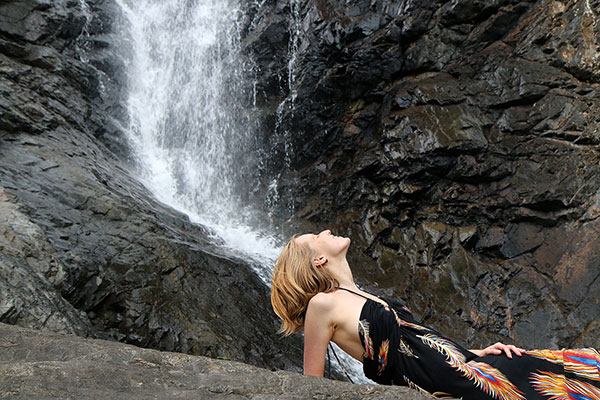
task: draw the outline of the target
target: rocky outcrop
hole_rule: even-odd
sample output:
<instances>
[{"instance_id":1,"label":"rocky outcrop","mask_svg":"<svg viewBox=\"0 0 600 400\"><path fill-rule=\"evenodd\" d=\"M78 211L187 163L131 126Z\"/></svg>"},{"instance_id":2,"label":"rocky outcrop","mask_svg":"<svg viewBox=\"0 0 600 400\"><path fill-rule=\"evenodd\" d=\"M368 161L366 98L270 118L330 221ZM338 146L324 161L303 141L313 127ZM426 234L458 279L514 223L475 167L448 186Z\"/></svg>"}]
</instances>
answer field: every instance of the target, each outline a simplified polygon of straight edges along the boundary
<instances>
[{"instance_id":1,"label":"rocky outcrop","mask_svg":"<svg viewBox=\"0 0 600 400\"><path fill-rule=\"evenodd\" d=\"M123 111L121 59L114 53L115 39L111 25L121 18L113 1L61 1L31 0L0 3L0 321L36 329L112 339L145 347L238 360L269 368L298 369L302 362L299 337L284 339L275 333L279 324L269 305L268 290L246 262L223 253L205 229L190 223L186 216L157 202L137 180L127 160L128 148L119 126L127 121Z\"/></svg>"},{"instance_id":2,"label":"rocky outcrop","mask_svg":"<svg viewBox=\"0 0 600 400\"><path fill-rule=\"evenodd\" d=\"M0 396L4 399L59 399L74 398L97 399L115 398L140 399L365 399L387 399L420 400L426 398L407 388L360 385L301 375L285 371L274 372L237 362L139 348L134 346L100 340L85 339L68 335L45 333L0 323L0 346L2 353L0 360Z\"/></svg>"},{"instance_id":3,"label":"rocky outcrop","mask_svg":"<svg viewBox=\"0 0 600 400\"><path fill-rule=\"evenodd\" d=\"M256 105L262 113L265 137L256 139L266 145L265 181L279 177L272 214L283 220L292 215L289 231L329 228L353 238L351 261L361 284L377 294L402 297L425 322L473 347L497 340L512 341L526 347L600 346L600 276L598 270L598 131L598 3L593 0L566 2L552 0L473 2L463 1L271 1L251 3L243 45L257 66ZM0 3L0 321L44 330L111 339L150 348L232 359L270 368L298 369L302 361L299 337L283 339L276 335L277 321L268 304L268 290L247 263L223 252L203 228L190 223L185 216L158 203L134 177L121 127L128 121L123 105L123 61L116 53L112 24L121 18L114 1L25 0ZM286 379L272 378L274 386L288 385ZM34 364L50 374L53 364Z\"/></svg>"},{"instance_id":4,"label":"rocky outcrop","mask_svg":"<svg viewBox=\"0 0 600 400\"><path fill-rule=\"evenodd\" d=\"M292 143L286 150L276 144L271 166L282 175L277 192L286 197L273 212L283 218L291 216L290 231L329 229L354 239L350 253L354 272L365 288L379 294L403 298L425 322L474 347L501 340L529 347L600 346L599 199L600 176L597 172L599 136L600 4L596 1L498 1L473 3L469 1L273 1L255 11L257 18L245 45L265 73L259 85L265 124L278 132L278 140ZM274 86L273 76L291 77ZM286 27L289 34L272 36Z\"/></svg>"}]
</instances>

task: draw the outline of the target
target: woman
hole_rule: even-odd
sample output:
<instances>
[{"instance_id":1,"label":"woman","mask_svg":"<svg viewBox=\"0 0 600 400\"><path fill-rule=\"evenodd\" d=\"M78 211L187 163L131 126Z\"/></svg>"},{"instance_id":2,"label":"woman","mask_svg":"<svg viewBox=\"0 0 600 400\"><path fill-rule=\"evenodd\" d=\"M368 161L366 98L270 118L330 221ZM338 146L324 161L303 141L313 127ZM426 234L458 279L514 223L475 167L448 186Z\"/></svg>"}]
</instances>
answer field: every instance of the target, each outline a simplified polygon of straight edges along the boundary
<instances>
[{"instance_id":1,"label":"woman","mask_svg":"<svg viewBox=\"0 0 600 400\"><path fill-rule=\"evenodd\" d=\"M363 362L363 368L367 377L381 384L406 385L439 398L457 398L477 400L593 399L600 400L600 355L596 349L585 349L557 351L543 350L526 351L515 346L498 343L482 350L468 350L436 331L418 323L404 305L392 299L381 299L362 291L355 285L346 255L350 242L349 238L335 236L329 230L316 234L307 234L295 237L286 245L276 263L272 283L271 301L275 312L282 320L281 332L288 335L304 328L304 374L322 376L328 342L332 341L350 355Z\"/></svg>"}]
</instances>

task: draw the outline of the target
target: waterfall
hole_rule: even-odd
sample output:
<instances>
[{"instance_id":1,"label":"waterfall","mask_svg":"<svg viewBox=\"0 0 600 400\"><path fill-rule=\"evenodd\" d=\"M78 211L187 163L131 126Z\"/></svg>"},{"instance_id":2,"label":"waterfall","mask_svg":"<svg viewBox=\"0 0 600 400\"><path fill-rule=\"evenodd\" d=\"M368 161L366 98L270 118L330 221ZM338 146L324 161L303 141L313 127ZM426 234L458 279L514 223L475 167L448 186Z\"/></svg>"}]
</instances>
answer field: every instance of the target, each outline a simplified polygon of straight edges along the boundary
<instances>
[{"instance_id":1,"label":"waterfall","mask_svg":"<svg viewBox=\"0 0 600 400\"><path fill-rule=\"evenodd\" d=\"M280 251L280 242L257 227L260 217L248 203L248 193L258 186L259 152L255 141L257 125L250 112L254 99L251 85L247 85L245 73L252 67L244 64L240 54L238 29L243 13L237 0L116 0L125 15L132 52L128 65L129 87L128 109L131 121L128 131L129 138L139 169L139 178L160 201L188 215L191 221L206 226L214 232L214 239L239 256L253 259L255 270L266 283L270 284L271 268ZM284 107L294 107L296 58L301 31L298 0L290 0L291 19L288 76L290 95L280 106L279 115ZM349 366L355 381L366 382L360 371L361 364L347 356L336 346L344 364ZM279 201L275 182L270 182L264 202Z\"/></svg>"},{"instance_id":2,"label":"waterfall","mask_svg":"<svg viewBox=\"0 0 600 400\"><path fill-rule=\"evenodd\" d=\"M253 259L258 274L267 282L270 278L272 262L265 262L265 258L274 261L280 250L278 240L261 228L265 220L249 203L258 184L259 159L256 138L257 124L250 114L253 100L245 74L249 69L240 55L239 25L243 15L237 0L200 0L183 2L178 0L116 0L125 15L132 52L128 67L129 90L128 109L131 121L128 131L129 140L139 167L139 178L160 201L188 215L191 221L205 226L214 232L214 240L238 256Z\"/></svg>"}]
</instances>

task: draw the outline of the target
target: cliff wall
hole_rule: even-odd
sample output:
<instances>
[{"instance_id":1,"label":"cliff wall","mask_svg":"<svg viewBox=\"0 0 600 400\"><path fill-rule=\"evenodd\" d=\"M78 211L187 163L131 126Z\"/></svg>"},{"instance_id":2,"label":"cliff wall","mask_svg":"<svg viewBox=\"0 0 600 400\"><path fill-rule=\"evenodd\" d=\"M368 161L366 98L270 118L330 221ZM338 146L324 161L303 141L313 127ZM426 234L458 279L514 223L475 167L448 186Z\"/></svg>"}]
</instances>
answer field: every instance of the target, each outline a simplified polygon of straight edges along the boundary
<instances>
[{"instance_id":1,"label":"cliff wall","mask_svg":"<svg viewBox=\"0 0 600 400\"><path fill-rule=\"evenodd\" d=\"M498 340L512 341L526 347L599 346L600 329L599 162L600 3L596 1L443 1L369 1L271 1L255 11L257 16L246 44L262 69L258 100L276 137L271 165L280 175L278 191L283 197L274 212L289 222L289 231L319 231L327 228L352 238L351 265L364 288L383 295L402 298L425 322L475 347Z\"/></svg>"}]
</instances>

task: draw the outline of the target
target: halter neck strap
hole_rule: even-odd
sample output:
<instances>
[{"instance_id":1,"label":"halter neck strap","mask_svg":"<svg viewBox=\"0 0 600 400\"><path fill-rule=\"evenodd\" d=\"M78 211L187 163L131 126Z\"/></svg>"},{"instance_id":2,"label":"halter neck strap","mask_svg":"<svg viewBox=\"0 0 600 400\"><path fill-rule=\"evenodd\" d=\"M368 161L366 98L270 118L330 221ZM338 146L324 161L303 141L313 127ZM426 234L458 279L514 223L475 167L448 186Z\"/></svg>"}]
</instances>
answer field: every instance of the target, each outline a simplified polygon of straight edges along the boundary
<instances>
[{"instance_id":1,"label":"halter neck strap","mask_svg":"<svg viewBox=\"0 0 600 400\"><path fill-rule=\"evenodd\" d=\"M370 299L369 298L361 294L349 289L341 287L337 287L337 289L339 289L347 291L364 298L366 299Z\"/></svg>"}]
</instances>

